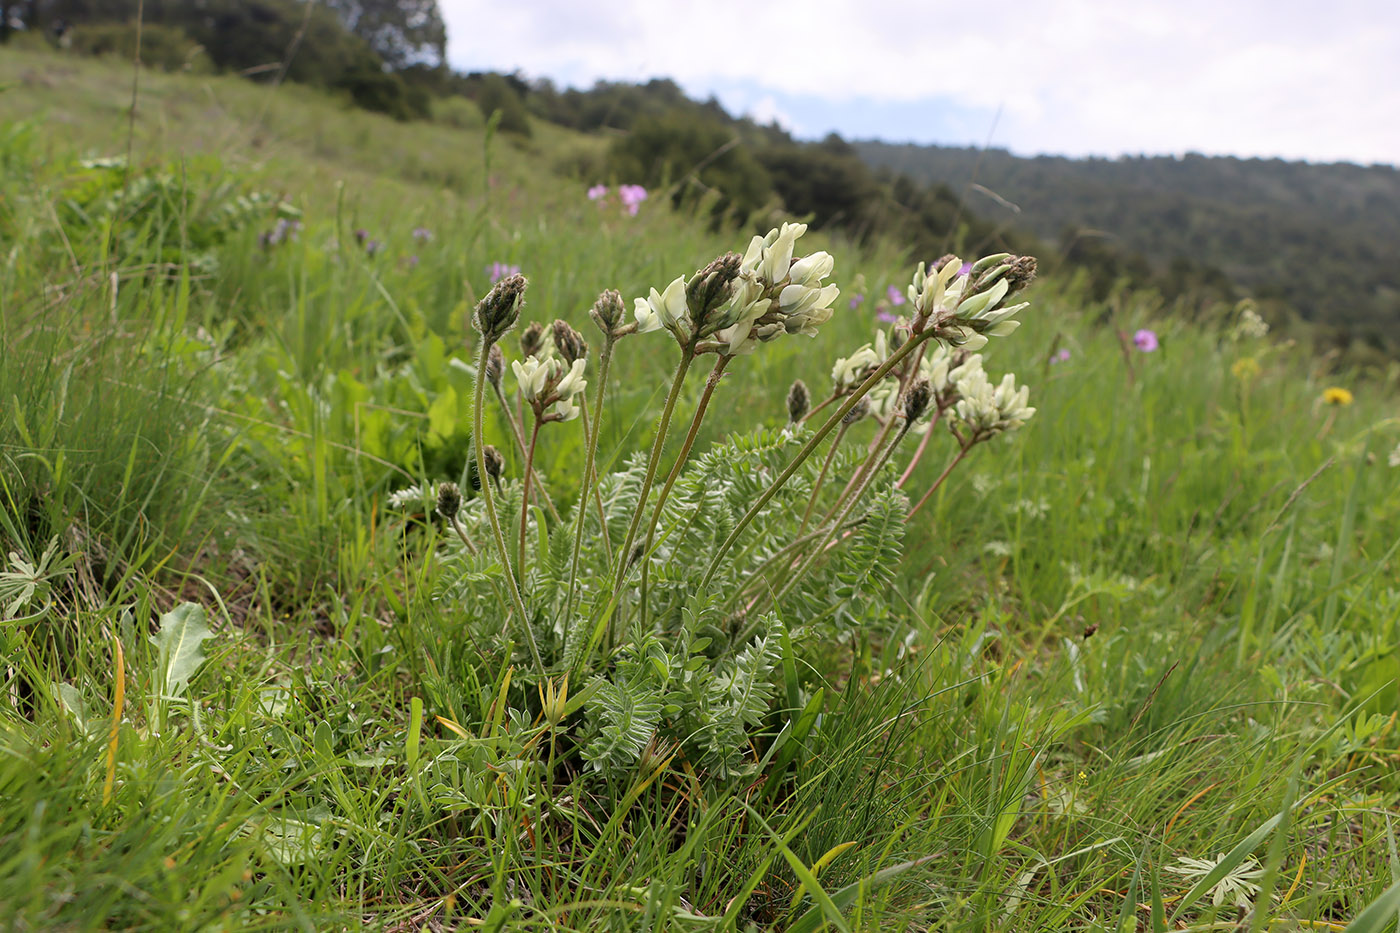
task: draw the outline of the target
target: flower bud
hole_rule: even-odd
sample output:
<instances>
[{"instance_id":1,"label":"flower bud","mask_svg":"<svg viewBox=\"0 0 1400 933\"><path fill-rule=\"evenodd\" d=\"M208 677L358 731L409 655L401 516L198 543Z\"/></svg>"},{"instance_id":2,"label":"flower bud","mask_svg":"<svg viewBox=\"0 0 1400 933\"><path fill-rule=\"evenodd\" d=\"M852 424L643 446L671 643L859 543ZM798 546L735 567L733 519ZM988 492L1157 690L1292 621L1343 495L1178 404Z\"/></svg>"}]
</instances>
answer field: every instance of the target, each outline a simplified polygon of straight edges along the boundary
<instances>
[{"instance_id":1,"label":"flower bud","mask_svg":"<svg viewBox=\"0 0 1400 933\"><path fill-rule=\"evenodd\" d=\"M442 516L450 521L458 514L462 501L460 489L455 483L447 482L441 482L438 487L437 510Z\"/></svg>"},{"instance_id":2,"label":"flower bud","mask_svg":"<svg viewBox=\"0 0 1400 933\"><path fill-rule=\"evenodd\" d=\"M907 423L913 424L924 413L928 406L931 398L932 392L929 380L921 378L914 383L906 392L904 400L904 412Z\"/></svg>"},{"instance_id":3,"label":"flower bud","mask_svg":"<svg viewBox=\"0 0 1400 933\"><path fill-rule=\"evenodd\" d=\"M495 284L483 299L477 304L473 314L473 324L486 340L494 342L506 333L517 321L524 304L524 295L528 282L523 275L516 273L505 277Z\"/></svg>"},{"instance_id":4,"label":"flower bud","mask_svg":"<svg viewBox=\"0 0 1400 933\"><path fill-rule=\"evenodd\" d=\"M586 358L588 351L588 346L580 334L566 322L562 320L555 320L552 326L552 336L556 349L564 361L572 365L575 361Z\"/></svg>"},{"instance_id":5,"label":"flower bud","mask_svg":"<svg viewBox=\"0 0 1400 933\"><path fill-rule=\"evenodd\" d=\"M810 408L810 392L803 381L799 379L793 383L787 396L787 405L791 423L798 423L806 416Z\"/></svg>"},{"instance_id":6,"label":"flower bud","mask_svg":"<svg viewBox=\"0 0 1400 933\"><path fill-rule=\"evenodd\" d=\"M504 470L504 458L498 449L491 445L483 447L483 457L487 474L494 480L500 480Z\"/></svg>"},{"instance_id":7,"label":"flower bud","mask_svg":"<svg viewBox=\"0 0 1400 933\"><path fill-rule=\"evenodd\" d=\"M712 311L725 303L733 293L733 282L739 275L741 258L738 253L730 252L715 259L698 271L686 285L686 302L693 321L703 321Z\"/></svg>"},{"instance_id":8,"label":"flower bud","mask_svg":"<svg viewBox=\"0 0 1400 933\"><path fill-rule=\"evenodd\" d=\"M527 357L539 355L544 345L543 330L543 325L536 321L529 324L520 336L520 348L523 356Z\"/></svg>"},{"instance_id":9,"label":"flower bud","mask_svg":"<svg viewBox=\"0 0 1400 933\"><path fill-rule=\"evenodd\" d=\"M489 384L496 388L500 388L504 365L504 356L499 344L492 344L486 365L485 374Z\"/></svg>"},{"instance_id":10,"label":"flower bud","mask_svg":"<svg viewBox=\"0 0 1400 933\"><path fill-rule=\"evenodd\" d=\"M1037 269L1037 260L1030 256L1021 256L1012 260L1005 276L1008 287L1007 296L1012 295L1028 286L1035 277Z\"/></svg>"},{"instance_id":11,"label":"flower bud","mask_svg":"<svg viewBox=\"0 0 1400 933\"><path fill-rule=\"evenodd\" d=\"M609 288L601 293L590 310L590 315L599 328L607 335L613 334L622 323L625 310L623 300L619 292Z\"/></svg>"}]
</instances>

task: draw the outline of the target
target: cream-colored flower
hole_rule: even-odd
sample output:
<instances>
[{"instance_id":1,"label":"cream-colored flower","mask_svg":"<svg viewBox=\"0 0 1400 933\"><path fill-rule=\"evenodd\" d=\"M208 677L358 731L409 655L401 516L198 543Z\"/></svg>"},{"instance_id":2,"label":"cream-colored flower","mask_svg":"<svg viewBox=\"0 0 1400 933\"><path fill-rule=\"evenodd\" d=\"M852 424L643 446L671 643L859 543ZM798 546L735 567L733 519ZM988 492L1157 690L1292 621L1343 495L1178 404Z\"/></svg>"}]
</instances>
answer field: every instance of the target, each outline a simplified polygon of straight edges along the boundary
<instances>
[{"instance_id":1,"label":"cream-colored flower","mask_svg":"<svg viewBox=\"0 0 1400 933\"><path fill-rule=\"evenodd\" d=\"M541 395L553 369L553 360L544 360L532 355L521 361L512 361L512 369L516 377L522 396L528 401L533 401Z\"/></svg>"},{"instance_id":2,"label":"cream-colored flower","mask_svg":"<svg viewBox=\"0 0 1400 933\"><path fill-rule=\"evenodd\" d=\"M679 276L669 284L662 293L652 287L647 298L638 298L634 300L634 315L638 324L638 333L644 333L657 330L664 326L673 329L688 320L686 301L686 285L684 276Z\"/></svg>"}]
</instances>

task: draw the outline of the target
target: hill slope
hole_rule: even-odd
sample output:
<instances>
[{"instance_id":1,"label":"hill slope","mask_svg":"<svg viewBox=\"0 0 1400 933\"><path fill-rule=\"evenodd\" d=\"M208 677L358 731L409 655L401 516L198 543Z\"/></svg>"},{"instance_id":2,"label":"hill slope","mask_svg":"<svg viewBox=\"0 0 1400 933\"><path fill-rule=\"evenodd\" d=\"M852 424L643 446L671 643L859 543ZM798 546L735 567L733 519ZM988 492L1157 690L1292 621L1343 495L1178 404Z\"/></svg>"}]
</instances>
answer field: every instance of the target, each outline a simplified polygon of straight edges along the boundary
<instances>
[{"instance_id":1,"label":"hill slope","mask_svg":"<svg viewBox=\"0 0 1400 933\"><path fill-rule=\"evenodd\" d=\"M1142 253L1161 272L1178 256L1217 267L1259 298L1284 301L1306 319L1346 329L1375 344L1400 339L1400 173L1394 166L1321 165L1273 160L1188 156L1077 160L1045 156L1024 159L1004 151L915 146L866 141L854 145L871 164L962 189L974 184L983 186L1020 209L1016 213L986 197L971 201L978 212L1014 217L1013 223L1046 238L1074 237L1074 231L1101 230L1131 250Z\"/></svg>"}]
</instances>

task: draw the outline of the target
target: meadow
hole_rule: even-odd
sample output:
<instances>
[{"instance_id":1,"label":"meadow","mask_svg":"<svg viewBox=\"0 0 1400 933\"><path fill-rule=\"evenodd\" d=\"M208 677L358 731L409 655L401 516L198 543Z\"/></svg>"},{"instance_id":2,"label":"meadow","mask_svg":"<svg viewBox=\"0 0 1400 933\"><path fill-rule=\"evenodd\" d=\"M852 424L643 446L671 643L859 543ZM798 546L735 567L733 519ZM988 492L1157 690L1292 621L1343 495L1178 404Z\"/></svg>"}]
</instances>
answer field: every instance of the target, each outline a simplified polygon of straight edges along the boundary
<instances>
[{"instance_id":1,"label":"meadow","mask_svg":"<svg viewBox=\"0 0 1400 933\"><path fill-rule=\"evenodd\" d=\"M1073 268L1045 268L1021 295L1020 328L984 347L987 370L1029 386L1033 417L967 450L938 425L903 494L893 488L920 438L862 475L885 431L870 417L832 428L844 445L825 467L825 445L778 491L771 483L829 412L790 424L789 389L800 378L817 405L831 393L833 369L917 303L905 290L921 260L895 241L860 244L807 231L797 255L829 250L841 293L814 338L792 333L675 383L676 343L665 330L620 338L605 379L596 368L606 340L589 314L606 288L632 304L790 219L778 213L740 231L653 190L635 211L576 172L604 143L543 124L523 142L468 113L402 125L301 88L132 71L121 64L7 49L0 66L0 926L20 930L1130 930L1393 930L1400 906L1400 367L1361 369L1251 327L1243 308L1170 305L1143 291L1091 301ZM558 319L589 341L587 412L517 445L510 422L527 323ZM641 485L659 417L676 416L654 459L675 463L693 412L709 405L673 494L624 566L614 552L650 500ZM482 320L514 270L529 280L519 324L503 337L502 404L481 404ZM560 516L524 503L525 447ZM497 552L481 505L495 495L506 526ZM796 574L791 551L833 520ZM478 419L501 464L490 469L474 438ZM599 483L590 482L588 430L597 430ZM441 502L441 482L455 483L466 502Z\"/></svg>"}]
</instances>

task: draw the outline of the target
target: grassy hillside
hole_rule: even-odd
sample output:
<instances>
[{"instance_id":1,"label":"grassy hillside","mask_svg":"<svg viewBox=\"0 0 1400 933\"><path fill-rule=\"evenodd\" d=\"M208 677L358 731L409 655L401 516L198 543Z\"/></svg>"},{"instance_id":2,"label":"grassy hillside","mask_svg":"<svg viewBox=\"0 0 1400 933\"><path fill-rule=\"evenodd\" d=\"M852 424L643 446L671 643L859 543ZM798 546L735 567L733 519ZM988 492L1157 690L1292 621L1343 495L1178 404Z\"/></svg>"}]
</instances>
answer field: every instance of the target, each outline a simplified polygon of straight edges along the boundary
<instances>
[{"instance_id":1,"label":"grassy hillside","mask_svg":"<svg viewBox=\"0 0 1400 933\"><path fill-rule=\"evenodd\" d=\"M1201 156L1074 160L1060 157L1016 157L1007 152L862 142L854 145L869 163L963 190L975 182L1018 208L1012 215L990 197L971 201L977 210L1057 243L1079 231L1091 231L1143 256L1161 273L1179 256L1220 269L1249 293L1287 306L1310 321L1336 327L1352 337L1394 350L1394 335L1400 331L1400 220L1400 171L1389 165L1320 164Z\"/></svg>"},{"instance_id":2,"label":"grassy hillside","mask_svg":"<svg viewBox=\"0 0 1400 933\"><path fill-rule=\"evenodd\" d=\"M1399 370L1363 377L1252 329L1236 312L1167 320L1150 297L1089 301L1066 268L1029 286L1020 329L983 349L987 371L1029 384L1033 418L959 456L956 408L926 436L915 432L861 485L882 429L869 417L814 441L830 410L788 427L788 386L801 377L817 404L829 396L834 363L869 342L911 276L905 245L802 237L796 255L830 250L842 294L815 338L791 334L734 358L706 389L710 355L673 383L682 354L666 331L623 337L605 379L591 307L605 287L631 301L748 244L750 231L711 230L705 205L677 214L654 192L634 215L559 172L600 143L541 123L527 144L469 125L397 124L295 88L266 89L234 79L143 74L133 120L130 71L114 64L7 52L0 69L0 481L0 902L15 929L867 929L952 930L1385 929L1397 910L1400 469ZM600 494L590 503L585 418L545 426L536 444L516 444L509 421L526 322L570 321L588 341L588 423L598 427ZM503 339L506 405L476 404L482 337L469 322L497 263L529 277L521 325ZM653 490L680 455L691 414L708 403L689 463L635 559L618 560L627 527L661 497L640 492L657 423L675 413ZM460 530L434 510L432 490L445 479L461 486ZM477 472L476 419L502 456L499 485ZM807 442L816 452L760 511L760 497ZM527 449L553 504L524 508ZM581 528L580 575L564 569Z\"/></svg>"}]
</instances>

